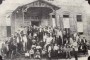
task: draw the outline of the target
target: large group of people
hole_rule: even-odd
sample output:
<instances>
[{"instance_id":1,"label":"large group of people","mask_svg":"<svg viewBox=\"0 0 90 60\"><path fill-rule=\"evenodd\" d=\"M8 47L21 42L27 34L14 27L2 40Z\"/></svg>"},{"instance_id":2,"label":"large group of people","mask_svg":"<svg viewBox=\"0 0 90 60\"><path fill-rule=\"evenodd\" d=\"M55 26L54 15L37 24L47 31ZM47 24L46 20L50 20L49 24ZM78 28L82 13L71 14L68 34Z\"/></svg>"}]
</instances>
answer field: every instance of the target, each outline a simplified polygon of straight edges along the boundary
<instances>
[{"instance_id":1,"label":"large group of people","mask_svg":"<svg viewBox=\"0 0 90 60\"><path fill-rule=\"evenodd\" d=\"M2 54L3 56L12 58L19 55L24 55L25 57L32 58L58 58L62 56L66 57L67 58L71 58L74 53L75 58L76 56L77 58L77 52L84 52L85 55L87 51L87 44L86 46L87 41L85 37L81 38L79 34L77 33L71 34L68 29L63 30L59 28L46 27L43 27L39 26L41 27L33 26L29 26L27 27L21 27L18 31L13 34L12 35L9 40L5 41L5 42L2 46ZM74 52L73 54L70 52Z\"/></svg>"}]
</instances>

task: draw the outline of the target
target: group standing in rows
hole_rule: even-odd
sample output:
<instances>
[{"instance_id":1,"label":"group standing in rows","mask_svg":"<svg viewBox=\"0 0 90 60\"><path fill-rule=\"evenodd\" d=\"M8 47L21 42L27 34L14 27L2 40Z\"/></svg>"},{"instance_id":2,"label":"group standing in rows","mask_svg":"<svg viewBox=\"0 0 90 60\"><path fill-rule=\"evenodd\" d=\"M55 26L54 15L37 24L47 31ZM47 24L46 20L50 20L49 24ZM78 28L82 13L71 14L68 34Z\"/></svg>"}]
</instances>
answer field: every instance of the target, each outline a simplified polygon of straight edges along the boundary
<instances>
[{"instance_id":1,"label":"group standing in rows","mask_svg":"<svg viewBox=\"0 0 90 60\"><path fill-rule=\"evenodd\" d=\"M2 47L2 51L4 56L12 58L13 57L17 55L18 54L22 54L20 55L24 54L26 56L24 57L35 58L58 58L63 55L64 56L67 58L71 58L72 56L71 52L73 51L75 53L73 53L76 58L77 56L77 54L75 54L79 51L80 52L84 52L85 55L87 51L87 44L86 46L87 41L84 36L82 39L78 33L71 34L67 29L63 30L59 28L46 27L43 27L39 26L41 27L33 26L29 26L27 27L21 27L18 31L13 34L12 35L9 40L5 41L5 44L1 45L4 47ZM64 54L65 52L65 56Z\"/></svg>"}]
</instances>

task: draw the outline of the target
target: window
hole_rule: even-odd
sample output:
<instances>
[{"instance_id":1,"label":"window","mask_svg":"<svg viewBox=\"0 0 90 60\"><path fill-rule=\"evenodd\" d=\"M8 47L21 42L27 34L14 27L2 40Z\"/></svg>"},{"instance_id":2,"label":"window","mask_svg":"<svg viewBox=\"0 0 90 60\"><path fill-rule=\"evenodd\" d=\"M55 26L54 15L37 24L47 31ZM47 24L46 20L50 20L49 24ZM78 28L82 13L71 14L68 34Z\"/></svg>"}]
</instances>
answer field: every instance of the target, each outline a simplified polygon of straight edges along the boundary
<instances>
[{"instance_id":1,"label":"window","mask_svg":"<svg viewBox=\"0 0 90 60\"><path fill-rule=\"evenodd\" d=\"M69 15L63 15L63 24L64 28L70 28L70 20Z\"/></svg>"},{"instance_id":2,"label":"window","mask_svg":"<svg viewBox=\"0 0 90 60\"><path fill-rule=\"evenodd\" d=\"M55 1L53 0L47 0L50 1Z\"/></svg>"},{"instance_id":3,"label":"window","mask_svg":"<svg viewBox=\"0 0 90 60\"><path fill-rule=\"evenodd\" d=\"M55 15L52 15L52 18L55 18Z\"/></svg>"},{"instance_id":4,"label":"window","mask_svg":"<svg viewBox=\"0 0 90 60\"><path fill-rule=\"evenodd\" d=\"M11 26L7 26L6 29L7 27L7 37L10 37L11 35Z\"/></svg>"},{"instance_id":5,"label":"window","mask_svg":"<svg viewBox=\"0 0 90 60\"><path fill-rule=\"evenodd\" d=\"M64 18L69 18L69 15L63 15Z\"/></svg>"},{"instance_id":6,"label":"window","mask_svg":"<svg viewBox=\"0 0 90 60\"><path fill-rule=\"evenodd\" d=\"M77 22L82 22L82 15L77 15Z\"/></svg>"},{"instance_id":7,"label":"window","mask_svg":"<svg viewBox=\"0 0 90 60\"><path fill-rule=\"evenodd\" d=\"M83 32L79 32L79 35L83 35L84 33Z\"/></svg>"}]
</instances>

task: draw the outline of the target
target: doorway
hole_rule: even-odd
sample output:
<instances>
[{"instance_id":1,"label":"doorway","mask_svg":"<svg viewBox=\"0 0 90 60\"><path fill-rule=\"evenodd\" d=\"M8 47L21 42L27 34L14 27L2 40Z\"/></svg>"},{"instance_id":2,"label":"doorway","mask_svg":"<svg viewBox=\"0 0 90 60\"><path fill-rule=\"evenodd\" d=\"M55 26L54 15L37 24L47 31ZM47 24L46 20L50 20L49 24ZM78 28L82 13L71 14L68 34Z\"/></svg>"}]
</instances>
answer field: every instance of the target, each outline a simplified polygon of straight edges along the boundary
<instances>
[{"instance_id":1,"label":"doorway","mask_svg":"<svg viewBox=\"0 0 90 60\"><path fill-rule=\"evenodd\" d=\"M40 22L38 21L31 21L31 25L33 26L36 25L34 26L39 26L40 24Z\"/></svg>"}]
</instances>

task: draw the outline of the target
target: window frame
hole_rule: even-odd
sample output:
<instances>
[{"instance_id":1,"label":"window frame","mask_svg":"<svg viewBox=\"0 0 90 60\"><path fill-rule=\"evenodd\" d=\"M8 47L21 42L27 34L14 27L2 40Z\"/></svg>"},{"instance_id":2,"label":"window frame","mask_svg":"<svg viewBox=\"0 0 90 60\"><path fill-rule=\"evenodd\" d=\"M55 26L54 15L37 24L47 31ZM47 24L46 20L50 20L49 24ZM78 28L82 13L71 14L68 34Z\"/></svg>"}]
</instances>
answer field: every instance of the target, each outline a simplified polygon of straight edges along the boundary
<instances>
[{"instance_id":1,"label":"window frame","mask_svg":"<svg viewBox=\"0 0 90 60\"><path fill-rule=\"evenodd\" d=\"M83 15L79 14L75 16L77 17L76 18L77 22L82 22L83 20L82 21L82 16Z\"/></svg>"},{"instance_id":2,"label":"window frame","mask_svg":"<svg viewBox=\"0 0 90 60\"><path fill-rule=\"evenodd\" d=\"M69 18L71 16L69 14L65 14L64 13L63 18Z\"/></svg>"}]
</instances>

